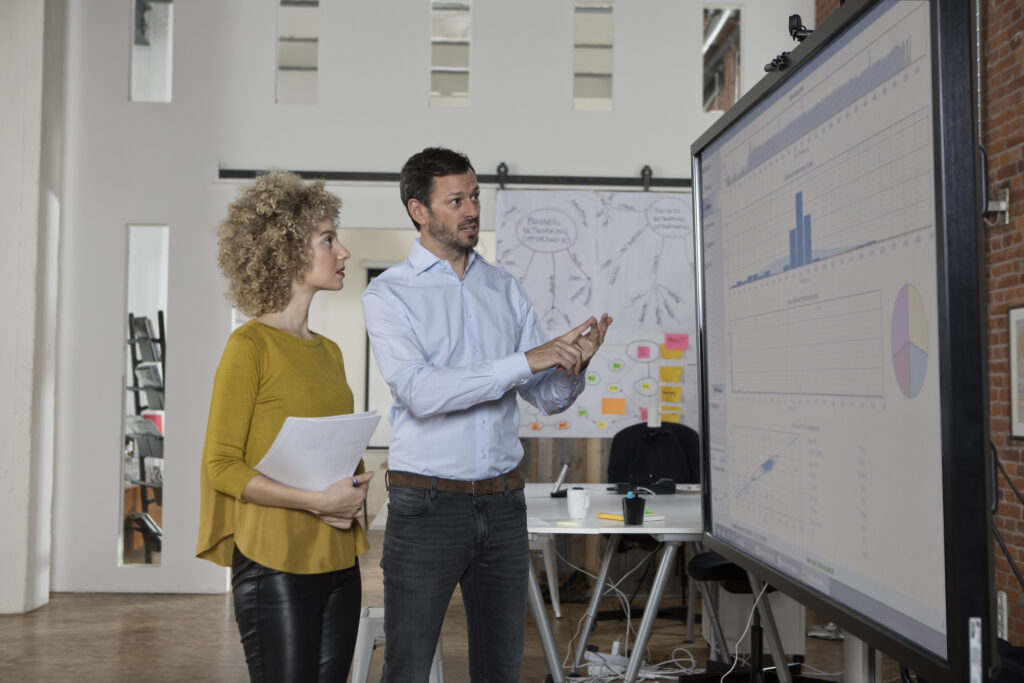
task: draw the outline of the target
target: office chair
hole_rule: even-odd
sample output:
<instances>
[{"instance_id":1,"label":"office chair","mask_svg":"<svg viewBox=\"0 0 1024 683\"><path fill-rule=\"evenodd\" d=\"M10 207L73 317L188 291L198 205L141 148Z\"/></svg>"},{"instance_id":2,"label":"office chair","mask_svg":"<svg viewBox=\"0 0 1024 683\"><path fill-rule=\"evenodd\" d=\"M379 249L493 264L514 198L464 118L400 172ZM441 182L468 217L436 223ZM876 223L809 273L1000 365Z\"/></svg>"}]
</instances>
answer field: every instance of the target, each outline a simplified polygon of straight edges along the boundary
<instances>
[{"instance_id":1,"label":"office chair","mask_svg":"<svg viewBox=\"0 0 1024 683\"><path fill-rule=\"evenodd\" d=\"M763 584L741 567L713 550L696 553L687 566L687 573L695 581L702 598L702 623L709 646L709 660L730 664L728 645L718 610L718 604L714 590L718 586L730 593L739 594L753 594L761 591ZM774 589L769 585L758 603L753 629L750 634L751 641L751 668L760 669L760 629L763 627L780 681L791 681L783 647L767 596ZM713 636L713 642L706 632L709 627Z\"/></svg>"},{"instance_id":2,"label":"office chair","mask_svg":"<svg viewBox=\"0 0 1024 683\"><path fill-rule=\"evenodd\" d=\"M650 484L667 477L677 483L700 483L699 437L696 431L686 425L677 423L662 423L654 418L647 422L630 425L619 431L613 438L609 456L608 481L612 483L629 483L641 485Z\"/></svg>"},{"instance_id":3,"label":"office chair","mask_svg":"<svg viewBox=\"0 0 1024 683\"><path fill-rule=\"evenodd\" d=\"M706 551L695 555L687 565L687 574L694 579L703 601L702 618L702 628L711 627L714 643L705 635L710 647L709 660L729 662L727 642L717 609L718 605L713 591L715 583L732 593L751 593L746 572L739 566L716 552Z\"/></svg>"},{"instance_id":4,"label":"office chair","mask_svg":"<svg viewBox=\"0 0 1024 683\"><path fill-rule=\"evenodd\" d=\"M612 438L607 474L609 482L650 487L663 479L671 480L673 492L675 483L700 483L699 437L696 431L686 425L672 422L661 423L656 411L649 413L649 421L626 426ZM644 570L636 583L628 602L629 606L653 566L658 543L654 536L644 535L622 536L617 550L624 552L638 547L650 553ZM691 638L693 619L693 589L688 594L687 627L687 642ZM599 614L597 618L610 618L613 614Z\"/></svg>"}]
</instances>

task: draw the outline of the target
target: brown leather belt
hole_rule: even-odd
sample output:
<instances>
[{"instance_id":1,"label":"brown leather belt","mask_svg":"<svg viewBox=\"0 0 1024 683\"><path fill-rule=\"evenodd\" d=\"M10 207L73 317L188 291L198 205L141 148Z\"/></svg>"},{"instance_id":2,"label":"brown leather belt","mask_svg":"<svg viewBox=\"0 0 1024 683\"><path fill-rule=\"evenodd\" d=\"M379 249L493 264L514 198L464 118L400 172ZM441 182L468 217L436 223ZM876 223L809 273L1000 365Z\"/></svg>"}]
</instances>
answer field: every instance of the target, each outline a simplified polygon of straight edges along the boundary
<instances>
[{"instance_id":1,"label":"brown leather belt","mask_svg":"<svg viewBox=\"0 0 1024 683\"><path fill-rule=\"evenodd\" d=\"M525 483L524 479L517 467L506 474L488 479L474 481L456 480L421 475L400 471L388 470L386 474L387 485L407 486L425 489L435 489L440 491L481 495L524 489Z\"/></svg>"}]
</instances>

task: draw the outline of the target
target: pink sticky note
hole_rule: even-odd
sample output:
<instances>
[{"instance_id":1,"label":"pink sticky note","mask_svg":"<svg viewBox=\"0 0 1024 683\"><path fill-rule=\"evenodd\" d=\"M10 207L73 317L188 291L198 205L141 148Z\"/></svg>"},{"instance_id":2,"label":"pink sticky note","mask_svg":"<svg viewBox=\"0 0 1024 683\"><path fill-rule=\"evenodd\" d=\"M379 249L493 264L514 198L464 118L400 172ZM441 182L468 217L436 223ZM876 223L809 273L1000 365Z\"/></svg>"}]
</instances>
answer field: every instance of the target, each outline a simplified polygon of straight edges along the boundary
<instances>
[{"instance_id":1,"label":"pink sticky note","mask_svg":"<svg viewBox=\"0 0 1024 683\"><path fill-rule=\"evenodd\" d=\"M637 349L637 355L639 359L649 359L651 356L651 350L649 346L639 346Z\"/></svg>"},{"instance_id":2,"label":"pink sticky note","mask_svg":"<svg viewBox=\"0 0 1024 683\"><path fill-rule=\"evenodd\" d=\"M648 409L646 408L640 408L640 421L646 421L647 419Z\"/></svg>"},{"instance_id":3,"label":"pink sticky note","mask_svg":"<svg viewBox=\"0 0 1024 683\"><path fill-rule=\"evenodd\" d=\"M683 333L675 334L666 333L665 336L665 348L672 350L687 350L689 347L689 339L688 334Z\"/></svg>"}]
</instances>

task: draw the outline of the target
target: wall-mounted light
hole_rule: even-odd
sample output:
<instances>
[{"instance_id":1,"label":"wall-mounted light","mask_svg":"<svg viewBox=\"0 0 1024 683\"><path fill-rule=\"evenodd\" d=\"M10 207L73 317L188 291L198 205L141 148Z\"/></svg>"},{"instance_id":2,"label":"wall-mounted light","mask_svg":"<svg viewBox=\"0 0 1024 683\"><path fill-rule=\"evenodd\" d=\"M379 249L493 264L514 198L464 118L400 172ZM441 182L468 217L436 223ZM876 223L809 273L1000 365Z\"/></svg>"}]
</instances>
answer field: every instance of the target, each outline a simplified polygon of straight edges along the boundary
<instances>
[{"instance_id":1,"label":"wall-mounted light","mask_svg":"<svg viewBox=\"0 0 1024 683\"><path fill-rule=\"evenodd\" d=\"M994 227L1009 224L1010 214L1009 188L1005 188L996 192L996 199L986 199L986 205L984 211L985 221L990 227ZM995 216L994 222L988 219L993 216Z\"/></svg>"}]
</instances>

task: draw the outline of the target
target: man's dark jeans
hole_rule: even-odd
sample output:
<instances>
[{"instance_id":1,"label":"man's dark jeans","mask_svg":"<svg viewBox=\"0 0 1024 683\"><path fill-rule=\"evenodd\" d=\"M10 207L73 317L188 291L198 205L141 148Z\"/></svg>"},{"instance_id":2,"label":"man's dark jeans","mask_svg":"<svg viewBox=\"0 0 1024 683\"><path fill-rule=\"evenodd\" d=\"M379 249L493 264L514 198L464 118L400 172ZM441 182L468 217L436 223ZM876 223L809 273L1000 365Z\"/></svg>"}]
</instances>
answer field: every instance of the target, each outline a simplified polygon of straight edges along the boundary
<instances>
[{"instance_id":1,"label":"man's dark jeans","mask_svg":"<svg viewBox=\"0 0 1024 683\"><path fill-rule=\"evenodd\" d=\"M443 620L456 584L460 584L466 613L471 681L498 683L519 683L524 640L529 555L524 494L522 490L481 495L437 491L404 486L389 487L388 519L382 555L385 595L385 661L383 682L426 682ZM448 643L447 647L458 647L462 644Z\"/></svg>"}]
</instances>

